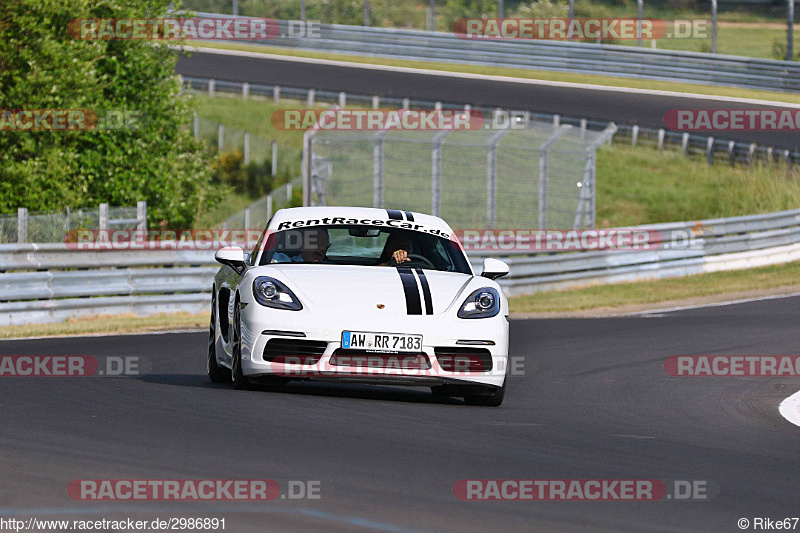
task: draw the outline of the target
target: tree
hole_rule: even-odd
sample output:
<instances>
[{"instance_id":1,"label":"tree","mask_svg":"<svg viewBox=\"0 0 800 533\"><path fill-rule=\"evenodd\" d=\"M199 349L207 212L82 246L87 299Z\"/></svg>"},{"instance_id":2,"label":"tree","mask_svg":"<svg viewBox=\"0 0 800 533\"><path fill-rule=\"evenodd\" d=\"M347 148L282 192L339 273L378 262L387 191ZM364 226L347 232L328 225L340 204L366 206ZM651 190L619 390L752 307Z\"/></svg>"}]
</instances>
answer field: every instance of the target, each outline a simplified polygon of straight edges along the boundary
<instances>
[{"instance_id":1,"label":"tree","mask_svg":"<svg viewBox=\"0 0 800 533\"><path fill-rule=\"evenodd\" d=\"M166 0L16 0L0 2L0 113L4 110L83 109L93 111L100 119L99 129L88 131L0 131L0 212L14 212L19 205L34 210L56 210L67 206L94 206L103 201L115 205L133 205L139 200L147 200L150 222L169 227L190 227L200 203L212 203L210 157L192 137L188 127L192 113L188 97L181 93L181 82L174 72L178 52L162 44L139 40L77 40L66 32L69 21L82 18L150 18L164 16L171 2ZM131 120L119 129L105 119L119 111Z\"/></svg>"}]
</instances>

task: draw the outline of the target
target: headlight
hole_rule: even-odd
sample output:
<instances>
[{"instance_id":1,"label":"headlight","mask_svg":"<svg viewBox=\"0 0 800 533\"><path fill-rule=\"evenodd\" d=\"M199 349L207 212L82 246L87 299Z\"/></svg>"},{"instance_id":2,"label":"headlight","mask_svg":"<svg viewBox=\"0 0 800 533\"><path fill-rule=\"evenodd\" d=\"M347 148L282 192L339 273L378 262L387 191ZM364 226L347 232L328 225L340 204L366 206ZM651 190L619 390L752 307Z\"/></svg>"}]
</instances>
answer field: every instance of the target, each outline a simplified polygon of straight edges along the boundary
<instances>
[{"instance_id":1,"label":"headlight","mask_svg":"<svg viewBox=\"0 0 800 533\"><path fill-rule=\"evenodd\" d=\"M495 289L487 287L479 289L470 294L458 312L458 317L467 319L480 318L487 318L496 316L500 311L500 297L498 293Z\"/></svg>"},{"instance_id":2,"label":"headlight","mask_svg":"<svg viewBox=\"0 0 800 533\"><path fill-rule=\"evenodd\" d=\"M273 278L265 276L258 276L253 283L253 295L258 303L265 306L274 308L292 310L302 310L302 305L292 291L281 282Z\"/></svg>"}]
</instances>

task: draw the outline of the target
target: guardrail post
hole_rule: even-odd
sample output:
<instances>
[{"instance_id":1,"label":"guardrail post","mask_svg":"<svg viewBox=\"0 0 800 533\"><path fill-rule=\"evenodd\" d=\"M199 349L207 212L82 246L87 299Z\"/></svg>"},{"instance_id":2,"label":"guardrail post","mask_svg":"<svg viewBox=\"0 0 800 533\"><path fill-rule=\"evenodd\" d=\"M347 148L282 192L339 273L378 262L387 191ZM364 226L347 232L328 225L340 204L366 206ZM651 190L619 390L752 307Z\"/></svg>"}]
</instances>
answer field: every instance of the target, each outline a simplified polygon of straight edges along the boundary
<instances>
[{"instance_id":1,"label":"guardrail post","mask_svg":"<svg viewBox=\"0 0 800 533\"><path fill-rule=\"evenodd\" d=\"M194 139L197 140L199 139L199 118L196 112L194 112L193 115L193 131Z\"/></svg>"},{"instance_id":2,"label":"guardrail post","mask_svg":"<svg viewBox=\"0 0 800 533\"><path fill-rule=\"evenodd\" d=\"M274 86L273 89L273 100L275 104L279 104L280 102L280 86Z\"/></svg>"},{"instance_id":3,"label":"guardrail post","mask_svg":"<svg viewBox=\"0 0 800 533\"><path fill-rule=\"evenodd\" d=\"M553 119L553 127L557 129L560 126L561 118L559 114L554 114Z\"/></svg>"},{"instance_id":4,"label":"guardrail post","mask_svg":"<svg viewBox=\"0 0 800 533\"><path fill-rule=\"evenodd\" d=\"M728 146L728 150L729 162L732 167L735 163L735 152L734 154L735 142L733 141L729 141Z\"/></svg>"},{"instance_id":5,"label":"guardrail post","mask_svg":"<svg viewBox=\"0 0 800 533\"><path fill-rule=\"evenodd\" d=\"M215 80L213 79L209 79L208 82L208 94L211 98L215 96Z\"/></svg>"},{"instance_id":6,"label":"guardrail post","mask_svg":"<svg viewBox=\"0 0 800 533\"><path fill-rule=\"evenodd\" d=\"M707 140L707 145L706 149L707 153L707 161L709 165L713 165L714 159L714 137L709 137Z\"/></svg>"},{"instance_id":7,"label":"guardrail post","mask_svg":"<svg viewBox=\"0 0 800 533\"><path fill-rule=\"evenodd\" d=\"M244 208L244 228L245 232L249 231L250 227L251 216L249 207Z\"/></svg>"},{"instance_id":8,"label":"guardrail post","mask_svg":"<svg viewBox=\"0 0 800 533\"><path fill-rule=\"evenodd\" d=\"M307 95L307 107L312 107L314 106L315 98L315 90L313 89L309 89Z\"/></svg>"},{"instance_id":9,"label":"guardrail post","mask_svg":"<svg viewBox=\"0 0 800 533\"><path fill-rule=\"evenodd\" d=\"M526 128L529 126L530 122L530 118L531 112L529 111L525 111L524 110L523 115L524 124Z\"/></svg>"},{"instance_id":10,"label":"guardrail post","mask_svg":"<svg viewBox=\"0 0 800 533\"><path fill-rule=\"evenodd\" d=\"M137 230L143 231L147 230L147 201L137 201L137 220L139 221L137 225Z\"/></svg>"},{"instance_id":11,"label":"guardrail post","mask_svg":"<svg viewBox=\"0 0 800 533\"><path fill-rule=\"evenodd\" d=\"M756 153L757 145L756 143L751 143L749 148L748 155L748 159L750 164L752 165L754 161L755 153Z\"/></svg>"},{"instance_id":12,"label":"guardrail post","mask_svg":"<svg viewBox=\"0 0 800 533\"><path fill-rule=\"evenodd\" d=\"M380 105L380 100L379 96L375 95L372 98L372 109L379 109Z\"/></svg>"},{"instance_id":13,"label":"guardrail post","mask_svg":"<svg viewBox=\"0 0 800 533\"><path fill-rule=\"evenodd\" d=\"M338 98L339 106L340 108L344 108L346 106L346 102L347 98L346 93L343 91L339 93Z\"/></svg>"},{"instance_id":14,"label":"guardrail post","mask_svg":"<svg viewBox=\"0 0 800 533\"><path fill-rule=\"evenodd\" d=\"M18 208L17 233L17 243L26 243L28 239L28 212L27 208Z\"/></svg>"},{"instance_id":15,"label":"guardrail post","mask_svg":"<svg viewBox=\"0 0 800 533\"><path fill-rule=\"evenodd\" d=\"M278 169L278 157L277 142L273 140L271 143L271 176L274 177L277 175Z\"/></svg>"},{"instance_id":16,"label":"guardrail post","mask_svg":"<svg viewBox=\"0 0 800 533\"><path fill-rule=\"evenodd\" d=\"M409 98L403 98L402 101L402 109L407 110L410 108L410 102Z\"/></svg>"},{"instance_id":17,"label":"guardrail post","mask_svg":"<svg viewBox=\"0 0 800 533\"><path fill-rule=\"evenodd\" d=\"M218 152L222 152L224 148L224 128L223 124L219 124L218 127Z\"/></svg>"},{"instance_id":18,"label":"guardrail post","mask_svg":"<svg viewBox=\"0 0 800 533\"><path fill-rule=\"evenodd\" d=\"M248 82L244 82L242 86L242 95L244 99L248 99L250 90L250 85Z\"/></svg>"},{"instance_id":19,"label":"guardrail post","mask_svg":"<svg viewBox=\"0 0 800 533\"><path fill-rule=\"evenodd\" d=\"M581 139L584 139L585 137L588 125L588 120L586 119L581 119L580 124L580 135Z\"/></svg>"},{"instance_id":20,"label":"guardrail post","mask_svg":"<svg viewBox=\"0 0 800 533\"><path fill-rule=\"evenodd\" d=\"M380 131L375 134L374 140L373 157L373 207L382 208L384 204L383 195L383 187L384 173L383 169L384 155L384 132Z\"/></svg>"},{"instance_id":21,"label":"guardrail post","mask_svg":"<svg viewBox=\"0 0 800 533\"><path fill-rule=\"evenodd\" d=\"M440 101L436 101L434 105L434 110L439 111L442 109L442 104Z\"/></svg>"},{"instance_id":22,"label":"guardrail post","mask_svg":"<svg viewBox=\"0 0 800 533\"><path fill-rule=\"evenodd\" d=\"M774 150L772 146L771 146L767 148L767 160L769 165L770 165L774 162L773 159L773 150Z\"/></svg>"},{"instance_id":23,"label":"guardrail post","mask_svg":"<svg viewBox=\"0 0 800 533\"><path fill-rule=\"evenodd\" d=\"M639 133L639 129L640 129L638 125L633 125L632 128L632 145L634 148L637 144Z\"/></svg>"},{"instance_id":24,"label":"guardrail post","mask_svg":"<svg viewBox=\"0 0 800 533\"><path fill-rule=\"evenodd\" d=\"M685 156L688 156L689 154L688 150L689 146L689 133L683 133L682 136L682 151Z\"/></svg>"},{"instance_id":25,"label":"guardrail post","mask_svg":"<svg viewBox=\"0 0 800 533\"><path fill-rule=\"evenodd\" d=\"M431 186L431 214L434 216L440 216L441 198L441 156L442 142L450 130L446 130L438 133L432 138L432 163Z\"/></svg>"},{"instance_id":26,"label":"guardrail post","mask_svg":"<svg viewBox=\"0 0 800 533\"><path fill-rule=\"evenodd\" d=\"M108 230L108 221L109 217L108 210L109 212L109 207L108 203L100 203L99 206L99 230Z\"/></svg>"},{"instance_id":27,"label":"guardrail post","mask_svg":"<svg viewBox=\"0 0 800 533\"><path fill-rule=\"evenodd\" d=\"M250 136L249 132L244 132L244 146L243 161L244 165L248 165L250 161Z\"/></svg>"},{"instance_id":28,"label":"guardrail post","mask_svg":"<svg viewBox=\"0 0 800 533\"><path fill-rule=\"evenodd\" d=\"M665 130L663 129L659 129L658 132L658 150L663 150L664 146L665 134Z\"/></svg>"}]
</instances>

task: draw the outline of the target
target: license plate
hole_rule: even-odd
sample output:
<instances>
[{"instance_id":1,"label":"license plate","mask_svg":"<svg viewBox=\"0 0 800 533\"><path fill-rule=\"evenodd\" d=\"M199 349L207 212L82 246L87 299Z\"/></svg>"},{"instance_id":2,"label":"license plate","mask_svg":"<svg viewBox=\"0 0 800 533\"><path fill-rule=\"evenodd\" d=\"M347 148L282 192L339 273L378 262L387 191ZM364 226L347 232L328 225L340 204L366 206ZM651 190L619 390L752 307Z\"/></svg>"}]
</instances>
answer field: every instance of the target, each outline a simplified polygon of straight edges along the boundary
<instances>
[{"instance_id":1,"label":"license plate","mask_svg":"<svg viewBox=\"0 0 800 533\"><path fill-rule=\"evenodd\" d=\"M342 335L342 348L347 349L354 349L381 352L420 352L422 349L422 336L413 334L382 333L370 332L344 331Z\"/></svg>"}]
</instances>

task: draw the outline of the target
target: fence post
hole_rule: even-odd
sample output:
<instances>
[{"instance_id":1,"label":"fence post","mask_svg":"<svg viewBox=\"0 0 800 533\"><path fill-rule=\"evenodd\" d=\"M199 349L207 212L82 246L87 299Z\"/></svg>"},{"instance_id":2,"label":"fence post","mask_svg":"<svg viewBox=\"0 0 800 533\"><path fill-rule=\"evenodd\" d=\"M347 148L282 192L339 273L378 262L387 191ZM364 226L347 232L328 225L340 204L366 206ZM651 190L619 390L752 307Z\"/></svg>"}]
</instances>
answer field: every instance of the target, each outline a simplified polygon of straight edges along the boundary
<instances>
[{"instance_id":1,"label":"fence post","mask_svg":"<svg viewBox=\"0 0 800 533\"><path fill-rule=\"evenodd\" d=\"M215 96L215 80L213 79L209 79L208 82L208 94L211 98Z\"/></svg>"},{"instance_id":2,"label":"fence post","mask_svg":"<svg viewBox=\"0 0 800 533\"><path fill-rule=\"evenodd\" d=\"M434 103L434 110L439 111L442 109L442 102L438 101Z\"/></svg>"},{"instance_id":3,"label":"fence post","mask_svg":"<svg viewBox=\"0 0 800 533\"><path fill-rule=\"evenodd\" d=\"M311 184L313 168L313 137L317 130L313 129L306 130L303 136L302 185L303 183L303 206L311 206L313 199L311 189Z\"/></svg>"},{"instance_id":4,"label":"fence post","mask_svg":"<svg viewBox=\"0 0 800 533\"><path fill-rule=\"evenodd\" d=\"M379 109L380 105L380 97L376 95L372 97L372 109Z\"/></svg>"},{"instance_id":5,"label":"fence post","mask_svg":"<svg viewBox=\"0 0 800 533\"><path fill-rule=\"evenodd\" d=\"M707 161L709 165L713 165L714 157L714 137L709 137L707 140L707 148L706 146L707 154Z\"/></svg>"},{"instance_id":6,"label":"fence post","mask_svg":"<svg viewBox=\"0 0 800 533\"><path fill-rule=\"evenodd\" d=\"M278 159L277 142L273 140L271 143L271 176L274 177L277 175L278 167Z\"/></svg>"},{"instance_id":7,"label":"fence post","mask_svg":"<svg viewBox=\"0 0 800 533\"><path fill-rule=\"evenodd\" d=\"M100 203L99 206L99 230L108 230L108 213L109 207L108 203Z\"/></svg>"},{"instance_id":8,"label":"fence post","mask_svg":"<svg viewBox=\"0 0 800 533\"><path fill-rule=\"evenodd\" d=\"M787 48L786 61L794 61L793 40L794 10L794 0L787 0L788 4L787 15Z\"/></svg>"},{"instance_id":9,"label":"fence post","mask_svg":"<svg viewBox=\"0 0 800 533\"><path fill-rule=\"evenodd\" d=\"M340 92L338 98L339 106L340 108L344 108L346 106L346 102L347 98L346 94L344 91Z\"/></svg>"},{"instance_id":10,"label":"fence post","mask_svg":"<svg viewBox=\"0 0 800 533\"><path fill-rule=\"evenodd\" d=\"M250 213L250 209L251 208L247 207L244 210L244 228L245 232L249 231L250 227L250 220L251 216Z\"/></svg>"},{"instance_id":11,"label":"fence post","mask_svg":"<svg viewBox=\"0 0 800 533\"><path fill-rule=\"evenodd\" d=\"M733 141L729 141L728 146L729 163L732 167L735 163L735 152L734 154L735 142Z\"/></svg>"},{"instance_id":12,"label":"fence post","mask_svg":"<svg viewBox=\"0 0 800 533\"><path fill-rule=\"evenodd\" d=\"M249 132L244 131L244 145L243 162L246 166L250 161L250 137Z\"/></svg>"},{"instance_id":13,"label":"fence post","mask_svg":"<svg viewBox=\"0 0 800 533\"><path fill-rule=\"evenodd\" d=\"M665 130L663 129L659 129L658 132L658 148L659 150L663 150L664 146L665 134Z\"/></svg>"},{"instance_id":14,"label":"fence post","mask_svg":"<svg viewBox=\"0 0 800 533\"><path fill-rule=\"evenodd\" d=\"M222 153L224 146L224 128L223 124L219 124L218 127L218 152Z\"/></svg>"},{"instance_id":15,"label":"fence post","mask_svg":"<svg viewBox=\"0 0 800 533\"><path fill-rule=\"evenodd\" d=\"M194 139L197 140L199 139L199 118L196 112L194 112L193 115L193 129Z\"/></svg>"},{"instance_id":16,"label":"fence post","mask_svg":"<svg viewBox=\"0 0 800 533\"><path fill-rule=\"evenodd\" d=\"M547 202L547 187L548 159L549 151L561 135L572 127L568 125L558 127L558 129L540 146L539 169L538 225L538 229L544 229L546 226Z\"/></svg>"},{"instance_id":17,"label":"fence post","mask_svg":"<svg viewBox=\"0 0 800 533\"><path fill-rule=\"evenodd\" d=\"M242 86L242 95L244 99L248 99L250 90L250 85L248 82L244 82Z\"/></svg>"},{"instance_id":18,"label":"fence post","mask_svg":"<svg viewBox=\"0 0 800 533\"><path fill-rule=\"evenodd\" d=\"M637 22L637 46L642 48L642 30L643 8L643 0L637 0L638 15Z\"/></svg>"},{"instance_id":19,"label":"fence post","mask_svg":"<svg viewBox=\"0 0 800 533\"><path fill-rule=\"evenodd\" d=\"M497 175L496 170L497 156L496 151L497 145L503 136L507 134L511 129L511 124L509 121L505 128L497 132L488 140L487 163L487 227L491 229L495 228L496 218L496 182Z\"/></svg>"},{"instance_id":20,"label":"fence post","mask_svg":"<svg viewBox=\"0 0 800 533\"><path fill-rule=\"evenodd\" d=\"M279 104L280 102L280 86L274 86L273 89L273 99L275 104Z\"/></svg>"},{"instance_id":21,"label":"fence post","mask_svg":"<svg viewBox=\"0 0 800 533\"><path fill-rule=\"evenodd\" d=\"M638 125L634 125L632 128L632 145L634 148L637 144L639 133L639 129L640 129Z\"/></svg>"},{"instance_id":22,"label":"fence post","mask_svg":"<svg viewBox=\"0 0 800 533\"><path fill-rule=\"evenodd\" d=\"M383 198L383 189L384 173L383 169L384 155L384 141L383 143L384 132L377 132L375 136L373 154L373 207L382 208L384 203Z\"/></svg>"},{"instance_id":23,"label":"fence post","mask_svg":"<svg viewBox=\"0 0 800 533\"><path fill-rule=\"evenodd\" d=\"M581 119L580 124L580 135L581 139L584 139L585 137L588 125L588 120L584 118L585 119Z\"/></svg>"},{"instance_id":24,"label":"fence post","mask_svg":"<svg viewBox=\"0 0 800 533\"><path fill-rule=\"evenodd\" d=\"M717 6L717 0L711 0L712 31L712 53L715 54L717 53Z\"/></svg>"},{"instance_id":25,"label":"fence post","mask_svg":"<svg viewBox=\"0 0 800 533\"><path fill-rule=\"evenodd\" d=\"M403 98L402 101L402 109L407 110L410 108L410 102L409 98Z\"/></svg>"},{"instance_id":26,"label":"fence post","mask_svg":"<svg viewBox=\"0 0 800 533\"><path fill-rule=\"evenodd\" d=\"M18 208L18 213L17 230L18 236L17 243L26 243L28 240L28 212L27 208Z\"/></svg>"},{"instance_id":27,"label":"fence post","mask_svg":"<svg viewBox=\"0 0 800 533\"><path fill-rule=\"evenodd\" d=\"M286 199L287 203L291 201L293 189L293 185L290 181L288 184L287 182Z\"/></svg>"},{"instance_id":28,"label":"fence post","mask_svg":"<svg viewBox=\"0 0 800 533\"><path fill-rule=\"evenodd\" d=\"M441 147L443 139L450 132L447 130L438 132L433 138L432 143L432 162L431 185L431 211L433 216L439 216L441 205Z\"/></svg>"},{"instance_id":29,"label":"fence post","mask_svg":"<svg viewBox=\"0 0 800 533\"><path fill-rule=\"evenodd\" d=\"M66 212L64 228L65 233L68 233L70 230L70 219L71 211L69 206L66 206Z\"/></svg>"},{"instance_id":30,"label":"fence post","mask_svg":"<svg viewBox=\"0 0 800 533\"><path fill-rule=\"evenodd\" d=\"M553 119L553 126L554 128L558 128L560 126L561 118L559 114L554 114Z\"/></svg>"},{"instance_id":31,"label":"fence post","mask_svg":"<svg viewBox=\"0 0 800 533\"><path fill-rule=\"evenodd\" d=\"M757 143L751 143L749 148L748 155L749 163L752 165L757 147Z\"/></svg>"},{"instance_id":32,"label":"fence post","mask_svg":"<svg viewBox=\"0 0 800 533\"><path fill-rule=\"evenodd\" d=\"M137 220L139 221L137 225L137 230L146 231L147 229L147 201L137 201Z\"/></svg>"},{"instance_id":33,"label":"fence post","mask_svg":"<svg viewBox=\"0 0 800 533\"><path fill-rule=\"evenodd\" d=\"M313 89L309 89L307 95L307 107L312 107L314 106L315 98L315 90Z\"/></svg>"},{"instance_id":34,"label":"fence post","mask_svg":"<svg viewBox=\"0 0 800 533\"><path fill-rule=\"evenodd\" d=\"M684 155L688 156L689 138L689 133L684 132L682 136L682 150Z\"/></svg>"},{"instance_id":35,"label":"fence post","mask_svg":"<svg viewBox=\"0 0 800 533\"><path fill-rule=\"evenodd\" d=\"M771 165L773 162L773 150L774 150L772 146L771 146L767 148L767 160L769 165Z\"/></svg>"},{"instance_id":36,"label":"fence post","mask_svg":"<svg viewBox=\"0 0 800 533\"><path fill-rule=\"evenodd\" d=\"M267 208L266 206L267 213L267 220L269 221L272 217L273 202L273 198L271 194L267 194Z\"/></svg>"}]
</instances>

